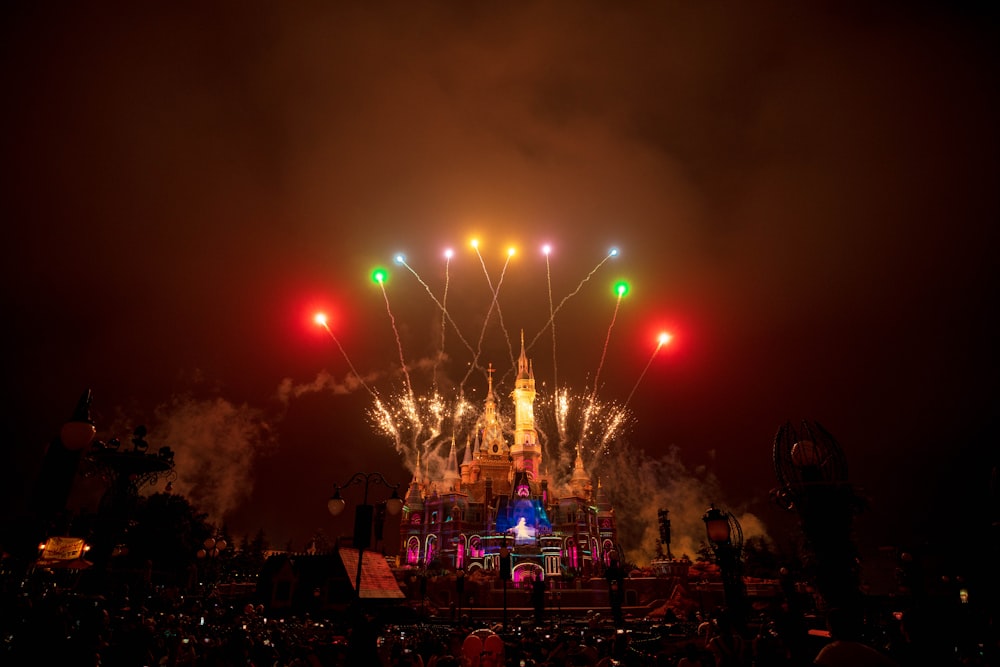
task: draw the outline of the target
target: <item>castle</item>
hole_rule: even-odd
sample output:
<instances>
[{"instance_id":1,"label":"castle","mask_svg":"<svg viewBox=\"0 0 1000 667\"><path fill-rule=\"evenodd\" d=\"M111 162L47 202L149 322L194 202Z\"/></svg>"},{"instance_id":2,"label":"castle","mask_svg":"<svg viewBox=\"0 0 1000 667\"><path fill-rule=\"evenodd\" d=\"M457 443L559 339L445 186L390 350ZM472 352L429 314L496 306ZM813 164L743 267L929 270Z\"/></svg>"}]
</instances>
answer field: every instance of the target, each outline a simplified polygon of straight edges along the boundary
<instances>
[{"instance_id":1,"label":"castle","mask_svg":"<svg viewBox=\"0 0 1000 667\"><path fill-rule=\"evenodd\" d=\"M534 418L535 380L531 363L526 356L522 333L515 385L511 395L516 408L512 444L505 437L494 392L492 364L488 372L488 390L483 411L476 425L474 438L467 439L463 458L459 464L453 438L447 464L438 479L429 479L422 469L419 459L403 505L400 529L401 561L404 566L425 566L435 562L448 569L498 571L502 555L509 555L512 580L518 581L541 577L590 576L602 572L617 547L615 513L598 483L596 489L584 466L578 445L570 481L554 493L543 457Z\"/></svg>"}]
</instances>

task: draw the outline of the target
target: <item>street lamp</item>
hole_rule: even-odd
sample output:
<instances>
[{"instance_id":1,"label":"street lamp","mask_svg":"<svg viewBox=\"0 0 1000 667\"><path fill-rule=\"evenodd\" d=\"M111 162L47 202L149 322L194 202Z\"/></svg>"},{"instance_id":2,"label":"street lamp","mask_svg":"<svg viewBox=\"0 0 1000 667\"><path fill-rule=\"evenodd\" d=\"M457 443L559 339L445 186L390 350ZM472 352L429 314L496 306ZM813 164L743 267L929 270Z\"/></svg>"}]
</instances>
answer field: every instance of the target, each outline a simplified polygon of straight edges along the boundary
<instances>
[{"instance_id":1,"label":"street lamp","mask_svg":"<svg viewBox=\"0 0 1000 667\"><path fill-rule=\"evenodd\" d=\"M215 538L209 537L204 540L203 547L196 552L196 556L200 559L203 559L207 557L214 558L218 556L228 545L227 541L222 538Z\"/></svg>"},{"instance_id":2,"label":"street lamp","mask_svg":"<svg viewBox=\"0 0 1000 667\"><path fill-rule=\"evenodd\" d=\"M465 574L464 569L460 568L456 571L456 583L457 611L457 620L460 627L462 623L462 606L465 587Z\"/></svg>"},{"instance_id":3,"label":"street lamp","mask_svg":"<svg viewBox=\"0 0 1000 667\"><path fill-rule=\"evenodd\" d=\"M63 446L70 451L81 451L92 443L96 434L96 428L91 419L89 410L92 400L92 394L90 390L86 390L81 396L70 420L61 427L59 439Z\"/></svg>"},{"instance_id":4,"label":"street lamp","mask_svg":"<svg viewBox=\"0 0 1000 667\"><path fill-rule=\"evenodd\" d=\"M39 538L62 534L68 526L56 524L60 518L65 519L63 515L79 465L82 453L94 440L96 429L90 415L92 393L87 389L81 396L69 420L61 427L58 437L54 437L46 449L30 502L39 519Z\"/></svg>"},{"instance_id":5,"label":"street lamp","mask_svg":"<svg viewBox=\"0 0 1000 667\"><path fill-rule=\"evenodd\" d=\"M734 515L717 508L712 504L702 518L705 524L707 538L716 556L720 569L726 602L735 623L742 628L746 620L746 591L743 579L743 562L742 558L743 538L742 527Z\"/></svg>"},{"instance_id":6,"label":"street lamp","mask_svg":"<svg viewBox=\"0 0 1000 667\"><path fill-rule=\"evenodd\" d=\"M511 557L510 552L506 544L506 536L504 536L504 542L499 551L499 575L502 581L503 589L503 628L507 629L507 586L512 574L511 569Z\"/></svg>"},{"instance_id":7,"label":"street lamp","mask_svg":"<svg viewBox=\"0 0 1000 667\"><path fill-rule=\"evenodd\" d=\"M849 481L846 456L836 440L820 424L803 420L797 429L790 421L778 429L773 446L773 461L778 485L772 492L772 497L779 506L798 515L807 548L812 552L812 570L817 590L828 608L858 608L861 602L860 579L857 552L852 539L853 516L863 508L862 501Z\"/></svg>"},{"instance_id":8,"label":"street lamp","mask_svg":"<svg viewBox=\"0 0 1000 667\"><path fill-rule=\"evenodd\" d=\"M220 537L208 537L202 542L202 547L198 549L195 555L200 560L206 562L206 570L211 573L211 577L206 577L210 586L215 584L218 578L218 569L216 560L223 551L227 548L228 544L224 538Z\"/></svg>"},{"instance_id":9,"label":"street lamp","mask_svg":"<svg viewBox=\"0 0 1000 667\"><path fill-rule=\"evenodd\" d=\"M392 490L392 496L384 502L386 513L394 516L399 514L402 508L403 502L398 493L399 484L392 484L379 472L364 473L358 471L345 483L337 486L327 504L328 510L333 516L337 516L343 512L346 503L341 494L342 490L353 485L363 485L363 502L356 506L353 536L353 545L358 551L358 561L355 584L356 590L356 597L360 602L363 554L364 550L371 547L372 531L375 515L375 507L368 502L369 485L381 484ZM376 528L381 534L381 525Z\"/></svg>"}]
</instances>

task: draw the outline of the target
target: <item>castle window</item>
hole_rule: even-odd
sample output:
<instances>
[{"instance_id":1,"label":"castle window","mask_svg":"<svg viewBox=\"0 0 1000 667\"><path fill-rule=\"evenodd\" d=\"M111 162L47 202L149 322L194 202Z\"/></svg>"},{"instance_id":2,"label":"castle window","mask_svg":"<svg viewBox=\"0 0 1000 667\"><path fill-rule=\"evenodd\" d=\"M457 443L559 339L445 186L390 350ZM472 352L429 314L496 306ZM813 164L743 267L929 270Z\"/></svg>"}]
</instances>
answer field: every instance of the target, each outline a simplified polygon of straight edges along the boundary
<instances>
[{"instance_id":1,"label":"castle window","mask_svg":"<svg viewBox=\"0 0 1000 667\"><path fill-rule=\"evenodd\" d=\"M565 553L568 566L572 568L579 568L579 549L574 539L567 539L565 545Z\"/></svg>"},{"instance_id":2,"label":"castle window","mask_svg":"<svg viewBox=\"0 0 1000 667\"><path fill-rule=\"evenodd\" d=\"M425 564L430 563L436 555L437 540L436 536L432 535L427 537L426 546Z\"/></svg>"},{"instance_id":3,"label":"castle window","mask_svg":"<svg viewBox=\"0 0 1000 667\"><path fill-rule=\"evenodd\" d=\"M614 546L611 540L604 540L603 545L603 558L605 565L610 564L610 556L613 550L614 550Z\"/></svg>"},{"instance_id":4,"label":"castle window","mask_svg":"<svg viewBox=\"0 0 1000 667\"><path fill-rule=\"evenodd\" d=\"M416 537L412 537L407 541L406 554L406 560L409 565L416 565L419 561L419 541Z\"/></svg>"},{"instance_id":5,"label":"castle window","mask_svg":"<svg viewBox=\"0 0 1000 667\"><path fill-rule=\"evenodd\" d=\"M482 557L484 552L480 538L477 536L472 536L469 541L469 556L473 558Z\"/></svg>"}]
</instances>

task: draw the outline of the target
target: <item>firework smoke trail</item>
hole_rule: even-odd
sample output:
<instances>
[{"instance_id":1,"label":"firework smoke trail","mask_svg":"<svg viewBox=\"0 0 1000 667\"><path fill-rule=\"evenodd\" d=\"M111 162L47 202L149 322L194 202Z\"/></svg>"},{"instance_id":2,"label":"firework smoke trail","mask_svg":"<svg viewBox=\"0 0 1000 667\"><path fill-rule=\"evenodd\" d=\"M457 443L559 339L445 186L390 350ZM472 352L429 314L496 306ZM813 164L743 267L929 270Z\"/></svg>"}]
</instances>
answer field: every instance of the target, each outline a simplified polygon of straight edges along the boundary
<instances>
[{"instance_id":1,"label":"firework smoke trail","mask_svg":"<svg viewBox=\"0 0 1000 667\"><path fill-rule=\"evenodd\" d=\"M374 396L374 406L371 411L371 416L382 430L392 437L397 451L401 453L404 451L401 434L390 411L386 407L378 396Z\"/></svg>"},{"instance_id":2,"label":"firework smoke trail","mask_svg":"<svg viewBox=\"0 0 1000 667\"><path fill-rule=\"evenodd\" d=\"M618 296L611 320L608 329L600 360L595 375L593 388L590 397L589 404L584 416L584 431L588 429L593 406L595 401L598 389L600 377L606 357L611 335L616 319L620 304L624 295L624 287L618 287Z\"/></svg>"},{"instance_id":3,"label":"firework smoke trail","mask_svg":"<svg viewBox=\"0 0 1000 667\"><path fill-rule=\"evenodd\" d=\"M328 334L337 346L348 366L350 370L358 380L361 385L372 397L376 401L378 401L378 396L365 382L361 375L357 371L340 342L333 333L329 326L325 315L320 314L315 317L315 322L324 328Z\"/></svg>"},{"instance_id":4,"label":"firework smoke trail","mask_svg":"<svg viewBox=\"0 0 1000 667\"><path fill-rule=\"evenodd\" d=\"M530 350L538 339L545 331L549 327L554 325L554 317L568 300L577 294L581 290L583 286L609 259L618 255L618 250L614 247L580 282L574 290L560 301L560 303L551 314L549 320L539 331L526 348Z\"/></svg>"},{"instance_id":5,"label":"firework smoke trail","mask_svg":"<svg viewBox=\"0 0 1000 667\"><path fill-rule=\"evenodd\" d=\"M655 358L661 348L670 341L671 336L666 333L661 333L658 339L658 342L644 368L640 374L636 382L625 401L624 405L627 407Z\"/></svg>"},{"instance_id":6,"label":"firework smoke trail","mask_svg":"<svg viewBox=\"0 0 1000 667\"><path fill-rule=\"evenodd\" d=\"M438 392L438 378L440 363L445 354L446 332L445 321L449 322L454 329L458 338L474 357L479 358L475 350L463 335L457 324L447 310L446 305L450 282L450 260L453 253L449 248L445 253L445 283L442 301L438 300L428 285L421 277L405 260L404 255L397 255L395 261L406 268L416 279L441 311L441 339L440 346L433 365L431 396L418 401L406 395L396 396L396 401L402 405L412 406L413 411L405 416L417 429L412 438L414 446L418 443L422 429L431 433L422 443L425 458L443 431L444 420L450 416L452 423L452 434L457 434L463 429L462 421L466 414L471 412L471 407L464 399L464 386L459 387L458 397L451 406ZM373 418L379 423L383 421L379 415L373 414ZM427 415L421 414L421 407ZM389 416L388 420L393 421L393 417ZM475 367L475 361L471 368Z\"/></svg>"},{"instance_id":7,"label":"firework smoke trail","mask_svg":"<svg viewBox=\"0 0 1000 667\"><path fill-rule=\"evenodd\" d=\"M366 387L374 400L367 413L378 431L391 438L408 466L413 469L418 456L428 470L441 468L446 458L448 444L453 439L458 443L474 433L481 405L466 400L462 388L478 365L493 309L500 311L499 294L503 285L511 251L495 285L477 245L473 243L492 297L475 350L463 336L447 309L416 271L397 255L396 261L411 273L441 311L442 322L449 322L474 359L455 396L446 399L438 393L443 381L445 344L449 344L443 324L438 358L419 365L406 366L403 347L384 284L380 283L404 373L406 384L381 398L372 388ZM555 391L540 393L537 429L556 477L564 477L572 468L575 446L579 446L587 465L611 452L607 447L621 436L631 415L622 405L601 403L596 394L620 303L619 297L608 331L592 393L587 382L582 391L556 385ZM609 258L618 255L613 251L600 261L556 307L552 287L550 257L545 258L549 307L554 367L558 351L554 319L559 311L597 272ZM434 382L434 391L427 392L412 384L418 378L413 374L420 368L429 373L426 380ZM446 299L450 291L450 263L446 262L445 289L441 299ZM504 329L512 371L516 364L508 332ZM499 324L504 327L501 311ZM544 328L534 338L539 340ZM450 422L448 430L441 428Z\"/></svg>"},{"instance_id":8,"label":"firework smoke trail","mask_svg":"<svg viewBox=\"0 0 1000 667\"><path fill-rule=\"evenodd\" d=\"M398 264L406 268L414 276L441 311L441 342L433 364L432 373L432 385L431 396L428 400L428 409L431 419L431 426L424 426L432 432L431 440L440 434L446 414L446 408L442 399L438 392L438 373L441 361L445 354L446 320L450 322L455 329L458 336L470 353L474 352L471 346L462 335L457 325L452 319L446 308L446 303L449 284L449 267L452 250L445 250L445 287L442 301L438 301L429 286L420 276L406 261L403 255L396 255L395 260Z\"/></svg>"},{"instance_id":9,"label":"firework smoke trail","mask_svg":"<svg viewBox=\"0 0 1000 667\"><path fill-rule=\"evenodd\" d=\"M557 396L545 396L538 404L536 428L545 449L545 456L556 471L569 471L572 467L577 447L586 455L585 462L589 469L599 457L608 452L608 444L622 435L630 423L631 413L622 406L612 403L604 404L585 394L572 393L571 389L564 387ZM586 412L590 415L589 424L571 430L566 428L567 422L582 426ZM560 436L560 442L554 442L549 434L554 431L562 428L566 436Z\"/></svg>"},{"instance_id":10,"label":"firework smoke trail","mask_svg":"<svg viewBox=\"0 0 1000 667\"><path fill-rule=\"evenodd\" d=\"M624 408L613 408L609 412L607 421L601 438L597 446L596 451L597 456L607 452L609 443L618 436L623 429L622 427L630 413Z\"/></svg>"},{"instance_id":11,"label":"firework smoke trail","mask_svg":"<svg viewBox=\"0 0 1000 667\"><path fill-rule=\"evenodd\" d=\"M441 456L432 456L436 448L448 445L452 439L473 432L478 414L474 407L461 397L448 403L438 395L417 397L411 412L405 390L388 396L388 405L399 406L392 411L379 401L367 412L378 429L394 439L397 451L404 455L409 466L420 456L425 463L441 458ZM450 434L445 436L439 425L446 417L451 419L453 428ZM431 418L439 420L437 427L430 426ZM421 438L421 434L426 432L426 437Z\"/></svg>"},{"instance_id":12,"label":"firework smoke trail","mask_svg":"<svg viewBox=\"0 0 1000 667\"><path fill-rule=\"evenodd\" d=\"M508 333L503 323L502 314L499 309L498 296L509 260L513 254L513 250L509 251L501 273L501 277L495 289L490 277L484 260L479 250L478 241L473 241L472 245L478 257L489 287L493 297L482 326L474 357L469 369L460 384L460 393L464 391L464 386L473 371L477 368L485 335L491 315L495 308L498 313L499 321L507 343L512 367L515 363Z\"/></svg>"},{"instance_id":13,"label":"firework smoke trail","mask_svg":"<svg viewBox=\"0 0 1000 667\"><path fill-rule=\"evenodd\" d=\"M447 313L446 307L450 276L449 270L450 266L450 260L453 254L451 249L447 249L444 254L445 256L445 278L444 287L441 305L441 339L438 354L435 359L433 370L432 385L434 391L437 392L437 375L441 360L444 355L445 346L446 330L445 326Z\"/></svg>"},{"instance_id":14,"label":"firework smoke trail","mask_svg":"<svg viewBox=\"0 0 1000 667\"><path fill-rule=\"evenodd\" d=\"M483 322L477 346L473 354L473 359L466 374L463 378L459 385L460 394L464 395L464 386L473 371L477 368L482 345L489 319L491 315L496 302L495 295L490 277L484 261L478 247L478 241L473 240L472 245L480 262L490 290L494 295L494 299L491 303Z\"/></svg>"},{"instance_id":15,"label":"firework smoke trail","mask_svg":"<svg viewBox=\"0 0 1000 667\"><path fill-rule=\"evenodd\" d=\"M414 429L413 438L415 444L423 427L418 411L410 377L406 364L400 336L396 324L395 318L391 310L390 304L384 284L384 280L380 279L377 281L382 291L387 311L395 338L405 382L407 392L404 404L404 409L409 418Z\"/></svg>"},{"instance_id":16,"label":"firework smoke trail","mask_svg":"<svg viewBox=\"0 0 1000 667\"><path fill-rule=\"evenodd\" d=\"M556 345L556 336L553 303L551 277L551 273L549 257L551 249L550 245L545 245L542 250L545 256L547 284L547 288L550 316L549 320L552 330L552 352L553 374L553 390L556 397L558 397L559 392L557 362ZM560 430L559 434L561 440L564 436L564 431Z\"/></svg>"},{"instance_id":17,"label":"firework smoke trail","mask_svg":"<svg viewBox=\"0 0 1000 667\"><path fill-rule=\"evenodd\" d=\"M501 273L494 296L499 323L507 344L510 361L511 365L511 369L516 366L515 358L513 354L509 333L505 326L501 308L498 301L498 295L504 280L505 275L510 259L514 254L513 248L509 249L507 258L502 269Z\"/></svg>"},{"instance_id":18,"label":"firework smoke trail","mask_svg":"<svg viewBox=\"0 0 1000 667\"><path fill-rule=\"evenodd\" d=\"M555 411L556 423L560 443L565 443L567 440L566 430L567 432L567 420L569 409L569 399L567 390L555 393L555 399L556 403L554 407Z\"/></svg>"},{"instance_id":19,"label":"firework smoke trail","mask_svg":"<svg viewBox=\"0 0 1000 667\"><path fill-rule=\"evenodd\" d=\"M459 338L471 354L475 355L475 351L469 342L465 339L460 330L445 307L445 303L437 299L427 284L405 260L401 255L397 255L396 262L410 271L423 287L433 301L442 312L442 337L441 352L443 355L444 345L444 328L443 323L445 319L451 324ZM446 262L446 278L444 298L446 302L449 281L448 274L448 262ZM448 253L447 257L450 263L450 255ZM435 372L437 367L436 363Z\"/></svg>"},{"instance_id":20,"label":"firework smoke trail","mask_svg":"<svg viewBox=\"0 0 1000 667\"><path fill-rule=\"evenodd\" d=\"M333 333L328 324L326 316L322 314L316 314L315 322L324 328L336 345L352 373L357 379L360 385L366 390L373 400L372 414L379 426L388 434L392 436L398 451L402 451L401 437L398 429L393 421L390 413L378 395L364 380L358 372L338 339Z\"/></svg>"},{"instance_id":21,"label":"firework smoke trail","mask_svg":"<svg viewBox=\"0 0 1000 667\"><path fill-rule=\"evenodd\" d=\"M594 385L591 396L592 401L596 396L600 377L606 357L612 331L622 299L623 293L620 291L607 332L606 339L602 351L601 357L595 375Z\"/></svg>"}]
</instances>

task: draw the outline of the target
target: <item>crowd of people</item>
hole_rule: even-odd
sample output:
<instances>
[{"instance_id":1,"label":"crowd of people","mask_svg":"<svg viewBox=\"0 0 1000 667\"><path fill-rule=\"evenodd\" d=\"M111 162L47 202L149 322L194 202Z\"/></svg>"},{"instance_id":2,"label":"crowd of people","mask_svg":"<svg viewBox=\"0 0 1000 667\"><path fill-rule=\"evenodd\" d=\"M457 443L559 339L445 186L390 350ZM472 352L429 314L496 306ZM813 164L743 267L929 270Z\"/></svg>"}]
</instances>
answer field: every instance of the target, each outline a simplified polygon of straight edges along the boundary
<instances>
[{"instance_id":1,"label":"crowd of people","mask_svg":"<svg viewBox=\"0 0 1000 667\"><path fill-rule=\"evenodd\" d=\"M916 608L899 617L864 618L832 609L826 616L828 631L807 623L804 617L774 609L738 623L723 610L707 615L652 620L618 616L607 610L588 611L585 615L570 616L535 607L534 613L514 614L509 619L456 617L421 618L400 616L400 610L357 607L315 618L306 614L271 617L262 605L210 596L183 596L163 591L133 597L84 595L55 589L6 591L0 619L3 641L0 665L54 664L87 667L185 666L190 667L321 667L347 665L442 667L529 667L561 665L715 667L794 667L798 665L996 665L997 646L979 641L976 634L958 632L955 622Z\"/></svg>"}]
</instances>

